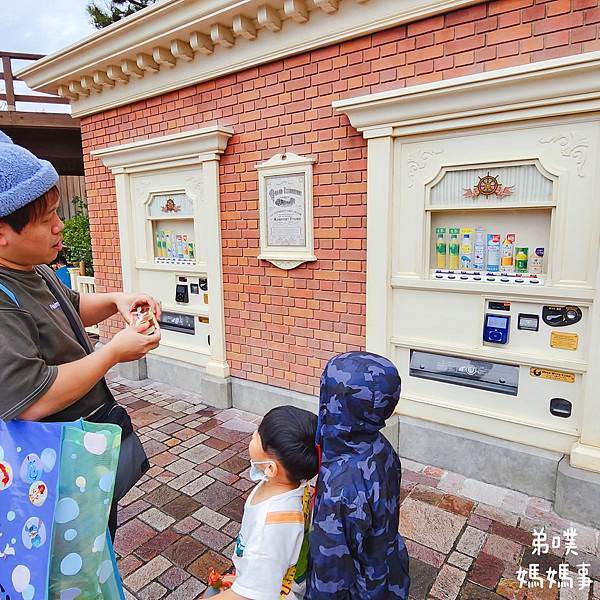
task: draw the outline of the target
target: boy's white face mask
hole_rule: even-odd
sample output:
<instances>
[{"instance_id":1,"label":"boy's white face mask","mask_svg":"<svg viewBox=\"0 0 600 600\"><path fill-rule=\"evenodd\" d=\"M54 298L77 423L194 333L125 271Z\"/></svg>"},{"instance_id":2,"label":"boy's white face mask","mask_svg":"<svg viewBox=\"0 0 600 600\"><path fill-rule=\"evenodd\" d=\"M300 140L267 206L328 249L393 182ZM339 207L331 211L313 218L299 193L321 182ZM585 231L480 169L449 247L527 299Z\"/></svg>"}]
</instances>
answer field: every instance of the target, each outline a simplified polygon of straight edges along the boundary
<instances>
[{"instance_id":1,"label":"boy's white face mask","mask_svg":"<svg viewBox=\"0 0 600 600\"><path fill-rule=\"evenodd\" d=\"M267 481L269 478L265 471L259 468L257 465L261 465L272 464L272 461L254 461L250 460L251 468L249 474L250 479L255 482Z\"/></svg>"}]
</instances>

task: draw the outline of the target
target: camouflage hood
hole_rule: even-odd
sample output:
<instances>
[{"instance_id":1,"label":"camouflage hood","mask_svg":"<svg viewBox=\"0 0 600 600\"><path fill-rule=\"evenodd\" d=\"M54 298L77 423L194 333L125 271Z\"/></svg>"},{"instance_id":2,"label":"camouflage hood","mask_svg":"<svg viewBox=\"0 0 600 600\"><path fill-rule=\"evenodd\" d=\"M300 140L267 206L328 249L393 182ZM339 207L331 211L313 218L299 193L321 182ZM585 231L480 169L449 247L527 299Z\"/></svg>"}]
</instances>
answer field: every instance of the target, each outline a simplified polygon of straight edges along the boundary
<instances>
[{"instance_id":1,"label":"camouflage hood","mask_svg":"<svg viewBox=\"0 0 600 600\"><path fill-rule=\"evenodd\" d=\"M339 458L341 453L369 451L370 446L377 437L379 431L385 426L385 422L392 414L399 400L401 387L401 381L396 367L387 358L367 352L350 352L335 357L328 362L321 377L320 390L319 423L317 433L317 442L321 445L324 463L329 459Z\"/></svg>"}]
</instances>

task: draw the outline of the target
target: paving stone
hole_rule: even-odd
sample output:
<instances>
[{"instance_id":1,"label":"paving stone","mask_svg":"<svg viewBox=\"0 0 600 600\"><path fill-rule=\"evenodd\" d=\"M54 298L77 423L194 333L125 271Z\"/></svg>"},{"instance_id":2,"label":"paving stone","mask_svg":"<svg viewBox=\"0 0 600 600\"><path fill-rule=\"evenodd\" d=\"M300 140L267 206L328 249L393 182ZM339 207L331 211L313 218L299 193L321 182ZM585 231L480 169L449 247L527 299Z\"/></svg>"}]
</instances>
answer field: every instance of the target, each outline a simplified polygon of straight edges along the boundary
<instances>
[{"instance_id":1,"label":"paving stone","mask_svg":"<svg viewBox=\"0 0 600 600\"><path fill-rule=\"evenodd\" d=\"M454 600L458 597L462 584L466 577L466 573L458 568L448 565L444 565L439 573L433 586L430 591L430 595L441 600Z\"/></svg>"},{"instance_id":2,"label":"paving stone","mask_svg":"<svg viewBox=\"0 0 600 600\"><path fill-rule=\"evenodd\" d=\"M231 430L248 434L252 434L257 428L256 424L243 420L239 418L234 418L227 421L222 425L223 428Z\"/></svg>"},{"instance_id":3,"label":"paving stone","mask_svg":"<svg viewBox=\"0 0 600 600\"><path fill-rule=\"evenodd\" d=\"M213 478L206 475L202 475L197 478L181 488L181 492L189 496L193 496L209 486L214 482Z\"/></svg>"},{"instance_id":4,"label":"paving stone","mask_svg":"<svg viewBox=\"0 0 600 600\"><path fill-rule=\"evenodd\" d=\"M120 574L122 578L124 578L131 573L137 569L142 563L138 558L133 555L129 554L129 555L118 561L118 569Z\"/></svg>"},{"instance_id":5,"label":"paving stone","mask_svg":"<svg viewBox=\"0 0 600 600\"><path fill-rule=\"evenodd\" d=\"M475 514L476 514L489 519L493 521L497 521L509 526L517 526L519 519L518 515L506 511L495 507L484 504L478 504L475 509Z\"/></svg>"},{"instance_id":6,"label":"paving stone","mask_svg":"<svg viewBox=\"0 0 600 600\"><path fill-rule=\"evenodd\" d=\"M572 588L568 588L570 587L560 589L559 596L559 600L588 600L590 591L590 588L586 586L584 589L580 589L578 583Z\"/></svg>"},{"instance_id":7,"label":"paving stone","mask_svg":"<svg viewBox=\"0 0 600 600\"><path fill-rule=\"evenodd\" d=\"M414 598L416 600L424 600L428 597L428 593L434 582L438 573L438 569L435 567L419 560L411 557L409 568L411 581L410 592L410 598Z\"/></svg>"},{"instance_id":8,"label":"paving stone","mask_svg":"<svg viewBox=\"0 0 600 600\"><path fill-rule=\"evenodd\" d=\"M444 470L437 467L430 466L426 466L423 470L424 475L428 475L436 478L439 479L445 474Z\"/></svg>"},{"instance_id":9,"label":"paving stone","mask_svg":"<svg viewBox=\"0 0 600 600\"><path fill-rule=\"evenodd\" d=\"M133 593L138 591L149 582L158 577L172 565L167 559L161 556L157 556L156 558L145 564L125 579L124 583Z\"/></svg>"},{"instance_id":10,"label":"paving stone","mask_svg":"<svg viewBox=\"0 0 600 600\"><path fill-rule=\"evenodd\" d=\"M466 521L465 517L458 516L425 503L414 501L409 497L400 508L400 531L408 538L421 544L447 554L451 549Z\"/></svg>"},{"instance_id":11,"label":"paving stone","mask_svg":"<svg viewBox=\"0 0 600 600\"><path fill-rule=\"evenodd\" d=\"M158 531L162 531L167 528L175 522L174 518L153 507L141 514L139 518L146 523Z\"/></svg>"},{"instance_id":12,"label":"paving stone","mask_svg":"<svg viewBox=\"0 0 600 600\"><path fill-rule=\"evenodd\" d=\"M234 521L230 521L227 525L222 528L222 531L233 538L237 538L241 527L241 523Z\"/></svg>"},{"instance_id":13,"label":"paving stone","mask_svg":"<svg viewBox=\"0 0 600 600\"><path fill-rule=\"evenodd\" d=\"M198 510L200 504L192 498L186 495L181 495L162 507L162 510L173 517L178 521L182 520Z\"/></svg>"},{"instance_id":14,"label":"paving stone","mask_svg":"<svg viewBox=\"0 0 600 600\"><path fill-rule=\"evenodd\" d=\"M209 419L209 420L203 423L195 428L198 432L204 433L208 432L221 424L220 423L217 419Z\"/></svg>"},{"instance_id":15,"label":"paving stone","mask_svg":"<svg viewBox=\"0 0 600 600\"><path fill-rule=\"evenodd\" d=\"M191 470L195 467L195 463L185 459L179 458L174 462L166 467L170 471L178 475L185 473Z\"/></svg>"},{"instance_id":16,"label":"paving stone","mask_svg":"<svg viewBox=\"0 0 600 600\"><path fill-rule=\"evenodd\" d=\"M206 590L206 585L194 577L188 579L174 591L166 597L169 600L194 600L200 594Z\"/></svg>"},{"instance_id":17,"label":"paving stone","mask_svg":"<svg viewBox=\"0 0 600 600\"><path fill-rule=\"evenodd\" d=\"M167 529L156 535L138 548L135 552L139 557L145 561L149 561L159 555L179 538L179 534L171 529Z\"/></svg>"},{"instance_id":18,"label":"paving stone","mask_svg":"<svg viewBox=\"0 0 600 600\"><path fill-rule=\"evenodd\" d=\"M176 417L171 411L155 406L150 405L144 401L144 407L135 410L131 415L132 420L137 429L154 423L166 417ZM128 407L128 409L135 408L135 403Z\"/></svg>"},{"instance_id":19,"label":"paving stone","mask_svg":"<svg viewBox=\"0 0 600 600\"><path fill-rule=\"evenodd\" d=\"M119 507L125 507L139 499L146 494L137 487L133 487L119 502Z\"/></svg>"},{"instance_id":20,"label":"paving stone","mask_svg":"<svg viewBox=\"0 0 600 600\"><path fill-rule=\"evenodd\" d=\"M509 600L526 600L527 588L522 586L512 575L510 578L502 577L496 589L497 594Z\"/></svg>"},{"instance_id":21,"label":"paving stone","mask_svg":"<svg viewBox=\"0 0 600 600\"><path fill-rule=\"evenodd\" d=\"M224 462L228 460L234 456L239 456L240 454L238 450L235 450L231 447L223 451L218 453L206 461L213 466L220 466Z\"/></svg>"},{"instance_id":22,"label":"paving stone","mask_svg":"<svg viewBox=\"0 0 600 600\"><path fill-rule=\"evenodd\" d=\"M159 466L165 467L179 459L174 455L168 451L167 451L152 457L152 463Z\"/></svg>"},{"instance_id":23,"label":"paving stone","mask_svg":"<svg viewBox=\"0 0 600 600\"><path fill-rule=\"evenodd\" d=\"M499 582L504 570L504 564L500 559L482 552L478 555L468 576L469 580L493 591Z\"/></svg>"},{"instance_id":24,"label":"paving stone","mask_svg":"<svg viewBox=\"0 0 600 600\"><path fill-rule=\"evenodd\" d=\"M463 485L462 494L463 495L478 502L482 502L490 506L499 507L501 506L508 492L504 489L497 486L470 479L466 479Z\"/></svg>"},{"instance_id":25,"label":"paving stone","mask_svg":"<svg viewBox=\"0 0 600 600\"><path fill-rule=\"evenodd\" d=\"M577 532L576 540L577 548L590 554L595 554L597 550L598 540L598 531L582 525L573 523L572 526Z\"/></svg>"},{"instance_id":26,"label":"paving stone","mask_svg":"<svg viewBox=\"0 0 600 600\"><path fill-rule=\"evenodd\" d=\"M206 432L209 436L233 443L240 441L249 437L249 433L245 432L236 431L228 429L222 426L218 426Z\"/></svg>"},{"instance_id":27,"label":"paving stone","mask_svg":"<svg viewBox=\"0 0 600 600\"><path fill-rule=\"evenodd\" d=\"M229 504L225 506L220 509L221 514L235 521L241 522L245 504L245 497L239 497L234 500Z\"/></svg>"},{"instance_id":28,"label":"paving stone","mask_svg":"<svg viewBox=\"0 0 600 600\"><path fill-rule=\"evenodd\" d=\"M164 596L167 593L167 589L163 586L156 582L152 582L151 584L138 593L138 598L141 600L158 600Z\"/></svg>"},{"instance_id":29,"label":"paving stone","mask_svg":"<svg viewBox=\"0 0 600 600\"><path fill-rule=\"evenodd\" d=\"M457 545L457 549L464 554L475 557L479 552L483 546L487 535L486 533L482 531L469 526L468 525L459 542Z\"/></svg>"},{"instance_id":30,"label":"paving stone","mask_svg":"<svg viewBox=\"0 0 600 600\"><path fill-rule=\"evenodd\" d=\"M445 559L445 555L432 549L417 543L407 538L405 541L408 553L410 558L416 558L439 569L443 564Z\"/></svg>"},{"instance_id":31,"label":"paving stone","mask_svg":"<svg viewBox=\"0 0 600 600\"><path fill-rule=\"evenodd\" d=\"M181 457L187 460L191 461L196 464L202 463L219 454L219 451L209 447L202 445L200 445L186 450L182 452Z\"/></svg>"},{"instance_id":32,"label":"paving stone","mask_svg":"<svg viewBox=\"0 0 600 600\"><path fill-rule=\"evenodd\" d=\"M235 456L220 464L220 468L233 473L237 474L247 469L249 465L247 460L238 456Z\"/></svg>"},{"instance_id":33,"label":"paving stone","mask_svg":"<svg viewBox=\"0 0 600 600\"><path fill-rule=\"evenodd\" d=\"M192 533L192 537L193 537L212 550L219 551L231 542L231 538L223 533L207 525L203 525Z\"/></svg>"},{"instance_id":34,"label":"paving stone","mask_svg":"<svg viewBox=\"0 0 600 600\"><path fill-rule=\"evenodd\" d=\"M437 486L437 489L453 494L459 494L466 480L464 476L454 473L448 472L440 480Z\"/></svg>"},{"instance_id":35,"label":"paving stone","mask_svg":"<svg viewBox=\"0 0 600 600\"><path fill-rule=\"evenodd\" d=\"M174 566L169 569L165 572L159 577L158 581L163 585L169 590L173 590L180 586L183 582L190 578L190 574L180 567Z\"/></svg>"},{"instance_id":36,"label":"paving stone","mask_svg":"<svg viewBox=\"0 0 600 600\"><path fill-rule=\"evenodd\" d=\"M501 508L517 514L522 514L526 508L529 497L519 492L515 491L508 492L503 501Z\"/></svg>"},{"instance_id":37,"label":"paving stone","mask_svg":"<svg viewBox=\"0 0 600 600\"><path fill-rule=\"evenodd\" d=\"M475 505L473 501L455 496L450 494L445 494L438 506L443 509L458 515L469 517Z\"/></svg>"},{"instance_id":38,"label":"paving stone","mask_svg":"<svg viewBox=\"0 0 600 600\"><path fill-rule=\"evenodd\" d=\"M204 444L210 447L220 451L225 449L229 447L231 443L216 438L208 437Z\"/></svg>"},{"instance_id":39,"label":"paving stone","mask_svg":"<svg viewBox=\"0 0 600 600\"><path fill-rule=\"evenodd\" d=\"M200 474L194 470L189 471L179 475L166 484L174 489L179 490L198 478L200 477Z\"/></svg>"},{"instance_id":40,"label":"paving stone","mask_svg":"<svg viewBox=\"0 0 600 600\"><path fill-rule=\"evenodd\" d=\"M151 504L157 507L161 507L166 504L177 498L180 494L178 491L166 485L162 485L162 486L154 490L145 496L145 500Z\"/></svg>"},{"instance_id":41,"label":"paving stone","mask_svg":"<svg viewBox=\"0 0 600 600\"><path fill-rule=\"evenodd\" d=\"M481 516L476 514L472 514L468 519L467 524L483 531L487 531L490 527L493 522L492 520Z\"/></svg>"},{"instance_id":42,"label":"paving stone","mask_svg":"<svg viewBox=\"0 0 600 600\"><path fill-rule=\"evenodd\" d=\"M138 488L144 493L148 493L161 486L161 482L154 479L151 479L138 486L140 487Z\"/></svg>"},{"instance_id":43,"label":"paving stone","mask_svg":"<svg viewBox=\"0 0 600 600\"><path fill-rule=\"evenodd\" d=\"M217 511L229 503L240 495L240 491L232 487L227 486L220 482L215 482L207 488L194 496L194 498L204 505L207 506L213 510Z\"/></svg>"},{"instance_id":44,"label":"paving stone","mask_svg":"<svg viewBox=\"0 0 600 600\"><path fill-rule=\"evenodd\" d=\"M186 448L192 448L200 444L205 442L210 437L206 435L196 432L194 436L182 442L181 445Z\"/></svg>"},{"instance_id":45,"label":"paving stone","mask_svg":"<svg viewBox=\"0 0 600 600\"><path fill-rule=\"evenodd\" d=\"M248 490L254 486L255 484L245 479L240 479L233 484L233 486L243 492Z\"/></svg>"},{"instance_id":46,"label":"paving stone","mask_svg":"<svg viewBox=\"0 0 600 600\"><path fill-rule=\"evenodd\" d=\"M566 561L573 567L577 568L577 565L585 562L591 566L588 567L589 577L596 579L600 579L600 557L591 555L584 552L578 551L577 555L570 554L565 557Z\"/></svg>"},{"instance_id":47,"label":"paving stone","mask_svg":"<svg viewBox=\"0 0 600 600\"><path fill-rule=\"evenodd\" d=\"M593 585L593 593L592 595L594 599L600 599L600 581L595 581Z\"/></svg>"},{"instance_id":48,"label":"paving stone","mask_svg":"<svg viewBox=\"0 0 600 600\"><path fill-rule=\"evenodd\" d=\"M180 567L185 568L204 553L207 548L201 543L195 539L189 536L184 536L167 548L162 554L175 565Z\"/></svg>"},{"instance_id":49,"label":"paving stone","mask_svg":"<svg viewBox=\"0 0 600 600\"><path fill-rule=\"evenodd\" d=\"M155 530L138 519L133 519L117 529L114 544L115 551L120 555L124 557L130 554L141 545L156 535Z\"/></svg>"},{"instance_id":50,"label":"paving stone","mask_svg":"<svg viewBox=\"0 0 600 600\"><path fill-rule=\"evenodd\" d=\"M448 563L461 569L465 571L468 571L472 565L474 558L454 550L448 559Z\"/></svg>"},{"instance_id":51,"label":"paving stone","mask_svg":"<svg viewBox=\"0 0 600 600\"><path fill-rule=\"evenodd\" d=\"M180 430L183 429L183 426L175 422L172 422L167 424L160 427L160 431L165 433L166 434L171 435Z\"/></svg>"},{"instance_id":52,"label":"paving stone","mask_svg":"<svg viewBox=\"0 0 600 600\"><path fill-rule=\"evenodd\" d=\"M228 523L229 519L205 506L203 506L193 514L193 517L199 521L215 529L221 529L224 525Z\"/></svg>"},{"instance_id":53,"label":"paving stone","mask_svg":"<svg viewBox=\"0 0 600 600\"><path fill-rule=\"evenodd\" d=\"M423 485L419 485L415 486L410 494L411 500L425 502L434 506L438 506L444 497L443 493L433 488L428 487Z\"/></svg>"},{"instance_id":54,"label":"paving stone","mask_svg":"<svg viewBox=\"0 0 600 600\"><path fill-rule=\"evenodd\" d=\"M496 557L506 563L517 565L520 561L523 550L523 546L511 540L499 536L495 534L489 534L483 547L482 552Z\"/></svg>"},{"instance_id":55,"label":"paving stone","mask_svg":"<svg viewBox=\"0 0 600 600\"><path fill-rule=\"evenodd\" d=\"M460 600L503 600L502 597L478 585L471 583L467 582L462 591L461 590Z\"/></svg>"},{"instance_id":56,"label":"paving stone","mask_svg":"<svg viewBox=\"0 0 600 600\"><path fill-rule=\"evenodd\" d=\"M239 480L239 476L223 469L219 467L216 467L209 471L208 470L208 475L217 480L228 485L232 485Z\"/></svg>"},{"instance_id":57,"label":"paving stone","mask_svg":"<svg viewBox=\"0 0 600 600\"><path fill-rule=\"evenodd\" d=\"M490 533L496 534L500 536L514 541L522 545L528 546L532 546L532 534L529 533L520 528L508 526L498 522L493 522L490 529Z\"/></svg>"},{"instance_id":58,"label":"paving stone","mask_svg":"<svg viewBox=\"0 0 600 600\"><path fill-rule=\"evenodd\" d=\"M187 571L199 579L204 583L206 583L210 568L215 568L218 572L223 573L229 570L232 565L231 561L220 554L211 550L209 550L187 567Z\"/></svg>"},{"instance_id":59,"label":"paving stone","mask_svg":"<svg viewBox=\"0 0 600 600\"><path fill-rule=\"evenodd\" d=\"M189 516L178 522L174 523L173 528L176 532L183 534L187 534L191 532L200 526L200 522L193 518L194 517Z\"/></svg>"},{"instance_id":60,"label":"paving stone","mask_svg":"<svg viewBox=\"0 0 600 600\"><path fill-rule=\"evenodd\" d=\"M141 499L134 502L127 506L120 509L117 514L118 524L119 527L131 519L137 516L148 508L150 504L144 500Z\"/></svg>"},{"instance_id":61,"label":"paving stone","mask_svg":"<svg viewBox=\"0 0 600 600\"><path fill-rule=\"evenodd\" d=\"M148 440L147 442L143 443L144 449L148 457L151 458L155 455L159 454L167 450L168 450L168 446L161 442L154 440Z\"/></svg>"}]
</instances>

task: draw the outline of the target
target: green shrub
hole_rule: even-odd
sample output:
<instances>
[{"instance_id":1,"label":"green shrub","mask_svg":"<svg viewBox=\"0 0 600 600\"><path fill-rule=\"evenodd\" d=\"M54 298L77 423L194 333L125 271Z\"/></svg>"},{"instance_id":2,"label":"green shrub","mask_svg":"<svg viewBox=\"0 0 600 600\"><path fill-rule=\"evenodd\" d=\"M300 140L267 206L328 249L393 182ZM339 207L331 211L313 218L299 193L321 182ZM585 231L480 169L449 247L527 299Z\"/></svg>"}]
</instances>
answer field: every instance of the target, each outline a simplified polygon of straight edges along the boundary
<instances>
[{"instance_id":1,"label":"green shrub","mask_svg":"<svg viewBox=\"0 0 600 600\"><path fill-rule=\"evenodd\" d=\"M86 266L86 275L94 275L93 267L91 237L90 233L89 216L85 213L86 203L80 197L76 196L72 201L77 214L64 222L63 238L65 247L65 254L68 261L74 265L79 265L80 261L84 261Z\"/></svg>"}]
</instances>

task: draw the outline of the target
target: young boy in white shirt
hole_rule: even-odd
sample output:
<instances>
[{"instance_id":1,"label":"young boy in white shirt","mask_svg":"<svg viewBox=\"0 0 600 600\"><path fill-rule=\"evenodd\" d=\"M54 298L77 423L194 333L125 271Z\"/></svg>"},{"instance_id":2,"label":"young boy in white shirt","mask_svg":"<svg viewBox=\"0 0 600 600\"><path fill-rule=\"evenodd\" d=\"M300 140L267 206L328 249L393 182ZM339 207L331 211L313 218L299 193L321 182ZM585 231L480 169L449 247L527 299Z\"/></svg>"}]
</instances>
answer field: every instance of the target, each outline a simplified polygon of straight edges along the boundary
<instances>
[{"instance_id":1,"label":"young boy in white shirt","mask_svg":"<svg viewBox=\"0 0 600 600\"><path fill-rule=\"evenodd\" d=\"M219 600L302 600L305 590L297 582L296 564L299 559L305 535L305 513L303 509L308 501L307 482L318 473L318 456L315 440L318 418L310 412L291 406L283 406L271 410L263 419L258 429L253 435L249 447L251 465L250 478L259 482L246 501L241 527L233 557L236 574L232 587L218 595Z\"/></svg>"}]
</instances>

